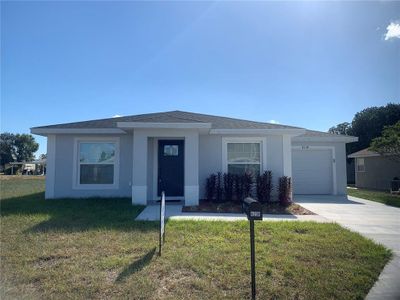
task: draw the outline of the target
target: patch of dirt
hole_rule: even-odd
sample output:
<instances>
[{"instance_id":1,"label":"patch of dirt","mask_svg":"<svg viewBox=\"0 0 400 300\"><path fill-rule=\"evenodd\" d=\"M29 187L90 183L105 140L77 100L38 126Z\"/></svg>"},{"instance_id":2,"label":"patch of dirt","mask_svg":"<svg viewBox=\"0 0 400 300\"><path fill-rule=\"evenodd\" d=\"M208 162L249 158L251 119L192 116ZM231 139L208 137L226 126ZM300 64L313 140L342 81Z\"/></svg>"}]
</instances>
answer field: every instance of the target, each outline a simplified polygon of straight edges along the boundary
<instances>
[{"instance_id":1,"label":"patch of dirt","mask_svg":"<svg viewBox=\"0 0 400 300\"><path fill-rule=\"evenodd\" d=\"M118 276L118 272L114 270L107 270L106 273L106 282L109 283L114 283L116 280Z\"/></svg>"},{"instance_id":2,"label":"patch of dirt","mask_svg":"<svg viewBox=\"0 0 400 300\"><path fill-rule=\"evenodd\" d=\"M64 260L71 258L69 256L55 255L50 255L48 256L43 256L38 258L35 262L35 267L40 268L45 268L52 267L58 264Z\"/></svg>"},{"instance_id":3,"label":"patch of dirt","mask_svg":"<svg viewBox=\"0 0 400 300\"><path fill-rule=\"evenodd\" d=\"M217 203L204 200L200 200L199 206L185 206L182 208L182 212L195 212L218 213L234 213L243 214L241 204L233 202L229 202ZM301 215L314 215L316 214L295 203L293 203L288 206L282 206L278 203L271 203L267 204L262 204L264 214L278 214Z\"/></svg>"},{"instance_id":4,"label":"patch of dirt","mask_svg":"<svg viewBox=\"0 0 400 300\"><path fill-rule=\"evenodd\" d=\"M160 281L154 295L154 299L163 299L171 297L176 294L176 290L190 290L192 285L193 281L199 278L197 274L191 270L179 269L171 272L165 275L162 275L158 278Z\"/></svg>"},{"instance_id":5,"label":"patch of dirt","mask_svg":"<svg viewBox=\"0 0 400 300\"><path fill-rule=\"evenodd\" d=\"M302 228L297 228L293 231L299 234L306 234L310 231L308 229Z\"/></svg>"}]
</instances>

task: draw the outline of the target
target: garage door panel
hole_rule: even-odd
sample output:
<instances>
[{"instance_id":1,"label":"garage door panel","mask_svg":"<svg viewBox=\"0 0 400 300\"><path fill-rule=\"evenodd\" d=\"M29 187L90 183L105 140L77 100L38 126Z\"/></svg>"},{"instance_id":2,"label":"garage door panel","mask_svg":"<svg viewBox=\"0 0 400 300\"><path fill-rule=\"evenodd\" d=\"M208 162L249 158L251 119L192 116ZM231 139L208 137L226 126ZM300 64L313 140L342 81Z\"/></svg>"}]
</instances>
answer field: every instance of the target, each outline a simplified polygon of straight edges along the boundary
<instances>
[{"instance_id":1,"label":"garage door panel","mask_svg":"<svg viewBox=\"0 0 400 300\"><path fill-rule=\"evenodd\" d=\"M332 194L332 151L328 149L319 150L307 150L293 149L292 154L292 161L293 193L296 194Z\"/></svg>"}]
</instances>

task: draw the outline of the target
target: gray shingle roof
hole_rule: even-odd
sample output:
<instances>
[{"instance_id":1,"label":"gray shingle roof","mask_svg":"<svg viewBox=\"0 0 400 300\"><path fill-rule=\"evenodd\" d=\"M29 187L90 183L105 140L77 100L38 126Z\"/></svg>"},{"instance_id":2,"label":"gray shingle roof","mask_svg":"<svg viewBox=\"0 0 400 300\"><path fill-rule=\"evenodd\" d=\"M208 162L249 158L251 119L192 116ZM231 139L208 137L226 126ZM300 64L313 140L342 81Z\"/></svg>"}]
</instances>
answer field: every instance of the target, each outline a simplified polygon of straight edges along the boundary
<instances>
[{"instance_id":1,"label":"gray shingle roof","mask_svg":"<svg viewBox=\"0 0 400 300\"><path fill-rule=\"evenodd\" d=\"M353 153L347 156L350 158L365 157L380 156L380 154L371 150L368 149L370 148L366 148L359 151Z\"/></svg>"},{"instance_id":2,"label":"gray shingle roof","mask_svg":"<svg viewBox=\"0 0 400 300\"><path fill-rule=\"evenodd\" d=\"M165 112L145 114L120 117L69 123L35 127L36 128L50 128L54 129L59 128L116 128L117 122L144 122L167 123L211 123L212 129L298 129L298 127L260 122L217 116L202 114L180 111L168 111L170 112Z\"/></svg>"},{"instance_id":3,"label":"gray shingle roof","mask_svg":"<svg viewBox=\"0 0 400 300\"><path fill-rule=\"evenodd\" d=\"M324 132L312 130L306 130L306 133L300 136L309 137L328 137L337 136L341 136L341 135L329 133L328 132Z\"/></svg>"},{"instance_id":4,"label":"gray shingle roof","mask_svg":"<svg viewBox=\"0 0 400 300\"><path fill-rule=\"evenodd\" d=\"M79 129L110 128L117 128L117 122L143 122L166 123L211 123L211 128L214 129L303 129L299 127L261 122L211 115L180 111L175 111L161 112L119 117L86 121L35 127L31 129ZM306 130L306 133L298 137L340 137L340 135L332 134L324 132L310 130Z\"/></svg>"}]
</instances>

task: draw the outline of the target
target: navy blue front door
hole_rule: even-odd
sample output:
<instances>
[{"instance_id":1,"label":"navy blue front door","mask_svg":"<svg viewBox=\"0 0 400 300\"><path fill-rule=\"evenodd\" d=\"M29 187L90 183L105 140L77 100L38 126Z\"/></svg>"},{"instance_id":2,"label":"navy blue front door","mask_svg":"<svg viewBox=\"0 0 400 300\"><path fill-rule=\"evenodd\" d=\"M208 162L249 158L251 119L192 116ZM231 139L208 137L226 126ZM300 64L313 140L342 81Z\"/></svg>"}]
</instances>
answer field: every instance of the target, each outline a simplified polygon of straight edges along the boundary
<instances>
[{"instance_id":1,"label":"navy blue front door","mask_svg":"<svg viewBox=\"0 0 400 300\"><path fill-rule=\"evenodd\" d=\"M158 143L158 196L160 196L162 191L165 191L166 196L184 196L184 140L159 140Z\"/></svg>"}]
</instances>

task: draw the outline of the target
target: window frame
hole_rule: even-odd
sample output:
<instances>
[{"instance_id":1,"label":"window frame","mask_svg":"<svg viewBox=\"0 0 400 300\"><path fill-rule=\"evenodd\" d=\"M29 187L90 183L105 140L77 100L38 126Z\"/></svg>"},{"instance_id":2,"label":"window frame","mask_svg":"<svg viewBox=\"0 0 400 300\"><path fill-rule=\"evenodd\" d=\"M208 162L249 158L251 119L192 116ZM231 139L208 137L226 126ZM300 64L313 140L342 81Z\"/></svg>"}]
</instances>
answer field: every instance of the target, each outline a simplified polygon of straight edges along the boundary
<instances>
[{"instance_id":1,"label":"window frame","mask_svg":"<svg viewBox=\"0 0 400 300\"><path fill-rule=\"evenodd\" d=\"M115 189L119 189L119 169L120 145L120 141L119 137L78 137L80 138L75 138L74 143L73 173L72 181L73 183L73 189L84 190L96 190ZM80 145L82 143L115 143L114 170L113 184L80 184ZM88 163L91 164L97 164L95 163Z\"/></svg>"},{"instance_id":2,"label":"window frame","mask_svg":"<svg viewBox=\"0 0 400 300\"><path fill-rule=\"evenodd\" d=\"M362 157L358 157L360 158L356 158L356 172L365 172L365 159ZM362 165L359 164L359 163L362 159L363 164L362 162ZM361 166L363 167L361 171L359 168Z\"/></svg>"},{"instance_id":3,"label":"window frame","mask_svg":"<svg viewBox=\"0 0 400 300\"><path fill-rule=\"evenodd\" d=\"M267 163L267 155L266 146L267 144L266 137L223 137L222 140L222 169L224 173L228 173L228 144L231 143L239 143L243 144L250 143L256 143L260 144L260 174L262 174L267 168L266 161ZM246 164L248 163L244 163L242 164Z\"/></svg>"}]
</instances>

